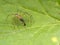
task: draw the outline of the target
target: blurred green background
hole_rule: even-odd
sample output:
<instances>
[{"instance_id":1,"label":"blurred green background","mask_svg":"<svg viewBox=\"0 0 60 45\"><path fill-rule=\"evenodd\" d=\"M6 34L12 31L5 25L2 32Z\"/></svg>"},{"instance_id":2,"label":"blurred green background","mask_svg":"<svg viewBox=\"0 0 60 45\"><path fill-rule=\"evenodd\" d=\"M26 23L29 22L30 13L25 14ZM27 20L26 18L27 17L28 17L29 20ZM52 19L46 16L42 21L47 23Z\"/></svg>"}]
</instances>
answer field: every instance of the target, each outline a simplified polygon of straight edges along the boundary
<instances>
[{"instance_id":1,"label":"blurred green background","mask_svg":"<svg viewBox=\"0 0 60 45\"><path fill-rule=\"evenodd\" d=\"M59 45L60 41L60 1L58 0L0 0L0 45ZM27 25L28 26L24 26L18 21L20 20L16 20L16 19L17 18L12 15L15 14L17 13L21 14L25 21Z\"/></svg>"}]
</instances>

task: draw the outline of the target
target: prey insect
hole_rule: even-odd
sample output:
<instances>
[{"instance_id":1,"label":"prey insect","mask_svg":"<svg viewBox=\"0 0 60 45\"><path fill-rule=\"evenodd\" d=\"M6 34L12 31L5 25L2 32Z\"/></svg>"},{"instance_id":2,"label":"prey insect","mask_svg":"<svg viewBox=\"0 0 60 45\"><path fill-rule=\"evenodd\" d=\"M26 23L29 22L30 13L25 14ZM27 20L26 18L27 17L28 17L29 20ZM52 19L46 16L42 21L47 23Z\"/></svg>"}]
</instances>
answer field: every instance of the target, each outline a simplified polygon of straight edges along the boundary
<instances>
[{"instance_id":1,"label":"prey insect","mask_svg":"<svg viewBox=\"0 0 60 45\"><path fill-rule=\"evenodd\" d=\"M21 15L17 14L14 15L24 24L25 27L26 25L26 24L24 20Z\"/></svg>"}]
</instances>

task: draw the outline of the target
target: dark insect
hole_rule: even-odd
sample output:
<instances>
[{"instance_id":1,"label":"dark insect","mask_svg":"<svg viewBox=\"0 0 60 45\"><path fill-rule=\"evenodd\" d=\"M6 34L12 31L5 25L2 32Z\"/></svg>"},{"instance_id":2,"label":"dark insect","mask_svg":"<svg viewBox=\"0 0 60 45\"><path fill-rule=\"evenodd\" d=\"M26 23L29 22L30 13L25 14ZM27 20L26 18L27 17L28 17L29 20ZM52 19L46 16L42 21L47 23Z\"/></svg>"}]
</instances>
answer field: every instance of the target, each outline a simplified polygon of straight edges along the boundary
<instances>
[{"instance_id":1,"label":"dark insect","mask_svg":"<svg viewBox=\"0 0 60 45\"><path fill-rule=\"evenodd\" d=\"M26 25L26 24L24 20L21 15L17 14L15 14L18 19L24 24L25 27Z\"/></svg>"}]
</instances>

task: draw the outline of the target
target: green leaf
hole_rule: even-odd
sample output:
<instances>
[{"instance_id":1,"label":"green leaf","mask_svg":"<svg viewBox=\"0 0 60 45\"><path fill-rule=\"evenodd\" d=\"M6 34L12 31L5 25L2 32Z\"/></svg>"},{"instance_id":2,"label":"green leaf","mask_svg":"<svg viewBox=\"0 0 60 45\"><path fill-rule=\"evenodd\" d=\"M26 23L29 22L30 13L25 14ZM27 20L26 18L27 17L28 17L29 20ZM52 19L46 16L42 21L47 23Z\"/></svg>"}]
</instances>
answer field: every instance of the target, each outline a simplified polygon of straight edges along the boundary
<instances>
[{"instance_id":1,"label":"green leaf","mask_svg":"<svg viewBox=\"0 0 60 45\"><path fill-rule=\"evenodd\" d=\"M60 1L58 0L0 0L0 45L59 45L60 41ZM26 24L26 26L22 26L24 25L19 21L20 20L16 18L14 14L17 14L15 13L19 13L23 18Z\"/></svg>"}]
</instances>

